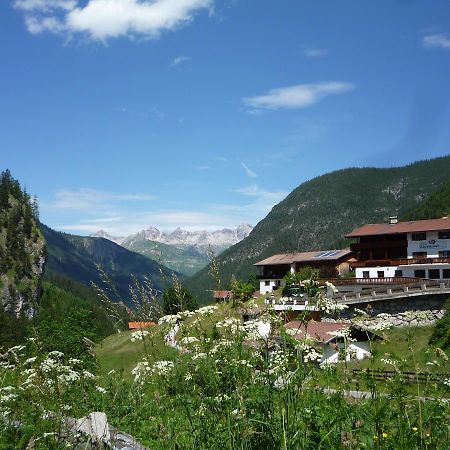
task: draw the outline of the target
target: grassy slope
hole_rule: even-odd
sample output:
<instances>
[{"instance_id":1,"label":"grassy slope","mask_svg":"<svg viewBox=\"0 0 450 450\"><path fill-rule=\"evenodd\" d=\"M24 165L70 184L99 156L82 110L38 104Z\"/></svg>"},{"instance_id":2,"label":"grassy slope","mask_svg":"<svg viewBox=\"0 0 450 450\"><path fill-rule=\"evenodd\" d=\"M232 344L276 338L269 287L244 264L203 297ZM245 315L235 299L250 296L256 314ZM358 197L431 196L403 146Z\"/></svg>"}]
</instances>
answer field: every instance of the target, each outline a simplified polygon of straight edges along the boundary
<instances>
[{"instance_id":1,"label":"grassy slope","mask_svg":"<svg viewBox=\"0 0 450 450\"><path fill-rule=\"evenodd\" d=\"M368 168L352 168L333 172L313 179L300 185L272 210L263 220L259 222L247 238L222 253L218 258L223 284L228 284L232 274L245 279L254 269L252 265L256 262L278 252L338 248L349 245L343 236L353 229L366 223L386 221L391 214L401 215L414 208L444 184L450 177L450 156L427 161L423 161L403 167L386 169ZM188 281L187 286L202 303L210 301L209 289L213 289L213 282L207 266Z\"/></svg>"}]
</instances>

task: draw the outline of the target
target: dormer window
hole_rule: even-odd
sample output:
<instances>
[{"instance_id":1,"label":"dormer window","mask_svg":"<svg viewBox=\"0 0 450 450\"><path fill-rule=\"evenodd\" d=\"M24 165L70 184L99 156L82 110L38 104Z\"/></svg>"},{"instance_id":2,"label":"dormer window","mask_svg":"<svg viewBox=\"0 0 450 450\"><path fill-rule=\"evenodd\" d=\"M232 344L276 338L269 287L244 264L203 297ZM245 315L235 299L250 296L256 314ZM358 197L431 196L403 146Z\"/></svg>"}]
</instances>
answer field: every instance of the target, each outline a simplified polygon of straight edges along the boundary
<instances>
[{"instance_id":1,"label":"dormer window","mask_svg":"<svg viewBox=\"0 0 450 450\"><path fill-rule=\"evenodd\" d=\"M414 232L416 233L412 233L412 235L411 239L414 241L422 241L426 240L426 232Z\"/></svg>"}]
</instances>

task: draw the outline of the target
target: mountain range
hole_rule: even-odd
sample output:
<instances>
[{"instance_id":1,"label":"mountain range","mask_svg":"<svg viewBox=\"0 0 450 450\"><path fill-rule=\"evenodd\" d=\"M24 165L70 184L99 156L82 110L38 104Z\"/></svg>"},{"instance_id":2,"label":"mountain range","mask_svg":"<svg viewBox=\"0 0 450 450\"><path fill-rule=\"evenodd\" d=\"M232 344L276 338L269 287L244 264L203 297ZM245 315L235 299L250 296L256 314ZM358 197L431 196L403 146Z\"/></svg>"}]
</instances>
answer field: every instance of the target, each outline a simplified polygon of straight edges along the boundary
<instances>
[{"instance_id":1,"label":"mountain range","mask_svg":"<svg viewBox=\"0 0 450 450\"><path fill-rule=\"evenodd\" d=\"M161 292L172 282L172 271L157 262L139 254L128 250L109 240L90 237L73 235L59 232L41 224L41 228L47 244L48 254L46 265L46 272L50 274L57 273L88 286L93 282L100 286L105 286L98 268L101 267L117 290L119 297L115 296L112 300L121 300L130 306L133 304L129 288L135 276L141 282L145 276L151 279L154 288ZM185 279L184 275L178 274L181 280Z\"/></svg>"},{"instance_id":2,"label":"mountain range","mask_svg":"<svg viewBox=\"0 0 450 450\"><path fill-rule=\"evenodd\" d=\"M427 214L431 214L428 201L434 201L438 191L440 203L450 205L450 200L445 201L441 198L450 192L445 186L450 180L450 156L439 158L417 162L403 167L387 168L352 168L335 171L312 179L300 185L278 204L274 206L267 216L257 224L248 237L224 251L217 259L223 288L228 286L232 275L244 279L256 271L253 264L275 253L294 251L307 251L340 248L350 245L343 235L366 223L386 222L390 215L416 217L415 210L424 204L428 205ZM215 288L214 283L209 273L209 267L205 267L187 281L187 286L201 302L205 303L211 300L208 290Z\"/></svg>"},{"instance_id":3,"label":"mountain range","mask_svg":"<svg viewBox=\"0 0 450 450\"><path fill-rule=\"evenodd\" d=\"M177 228L172 232L168 233L151 226L144 230L126 237L113 236L101 229L90 237L101 237L116 243L127 249L141 254L159 262L169 268L189 276L206 266L209 262L208 253L210 247L215 254L219 254L232 245L236 244L249 235L253 228L250 224L241 224L235 229L226 228L209 232L204 230L200 231L190 231Z\"/></svg>"}]
</instances>

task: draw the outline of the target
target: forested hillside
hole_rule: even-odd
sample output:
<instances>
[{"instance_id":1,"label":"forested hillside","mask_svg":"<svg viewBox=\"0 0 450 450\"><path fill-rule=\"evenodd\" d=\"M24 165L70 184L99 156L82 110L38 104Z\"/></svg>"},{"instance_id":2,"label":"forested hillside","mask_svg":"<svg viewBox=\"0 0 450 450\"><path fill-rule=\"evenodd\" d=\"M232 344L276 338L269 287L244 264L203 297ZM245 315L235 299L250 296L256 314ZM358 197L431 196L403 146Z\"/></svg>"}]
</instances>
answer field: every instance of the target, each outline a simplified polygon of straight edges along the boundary
<instances>
[{"instance_id":1,"label":"forested hillside","mask_svg":"<svg viewBox=\"0 0 450 450\"><path fill-rule=\"evenodd\" d=\"M429 198L424 201L416 207L408 211L399 218L402 220L420 220L441 217L446 213L450 213L450 180L442 185L437 191L431 194Z\"/></svg>"},{"instance_id":2,"label":"forested hillside","mask_svg":"<svg viewBox=\"0 0 450 450\"><path fill-rule=\"evenodd\" d=\"M352 168L336 171L313 179L302 184L293 191L262 220L256 226L247 238L227 250L218 257L218 265L223 286L229 284L232 274L245 279L254 269L252 264L277 252L340 248L349 244L343 236L353 229L366 223L387 221L390 215L401 215L418 206L450 180L450 156L418 162L404 167L392 168ZM202 302L211 301L210 291L214 285L208 266L190 279L187 285Z\"/></svg>"},{"instance_id":3,"label":"forested hillside","mask_svg":"<svg viewBox=\"0 0 450 450\"><path fill-rule=\"evenodd\" d=\"M44 225L40 225L48 245L48 257L46 272L61 274L88 286L93 282L98 285L102 285L102 280L97 265L101 267L111 280L119 294L119 298L112 298L116 301L120 299L131 305L131 300L129 288L133 281L133 275L140 281L145 276L151 279L155 289L162 291L171 283L172 271L156 262L146 257L128 250L107 239L72 235L55 231ZM180 274L181 279L185 278Z\"/></svg>"},{"instance_id":4,"label":"forested hillside","mask_svg":"<svg viewBox=\"0 0 450 450\"><path fill-rule=\"evenodd\" d=\"M45 259L45 242L37 224L38 218L37 200L32 200L27 192L21 188L20 183L11 176L10 172L6 170L0 175L0 290L1 308L8 312L18 315L23 314L29 317L33 317L39 295L40 285Z\"/></svg>"}]
</instances>

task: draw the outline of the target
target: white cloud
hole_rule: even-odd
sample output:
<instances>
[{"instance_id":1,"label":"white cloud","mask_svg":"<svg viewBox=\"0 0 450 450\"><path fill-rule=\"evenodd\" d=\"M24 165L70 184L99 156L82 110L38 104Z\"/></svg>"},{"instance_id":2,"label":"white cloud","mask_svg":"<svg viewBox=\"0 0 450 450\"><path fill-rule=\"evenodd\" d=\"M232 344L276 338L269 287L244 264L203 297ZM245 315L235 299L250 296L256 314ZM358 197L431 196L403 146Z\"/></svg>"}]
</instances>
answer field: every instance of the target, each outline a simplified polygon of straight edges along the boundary
<instances>
[{"instance_id":1,"label":"white cloud","mask_svg":"<svg viewBox=\"0 0 450 450\"><path fill-rule=\"evenodd\" d=\"M241 162L241 165L245 172L247 176L248 176L252 178L256 178L257 176L257 174L253 171L243 162Z\"/></svg>"},{"instance_id":2,"label":"white cloud","mask_svg":"<svg viewBox=\"0 0 450 450\"><path fill-rule=\"evenodd\" d=\"M211 168L211 166L205 165L200 165L202 166L198 166L197 169L200 170L204 171L206 170L210 170Z\"/></svg>"},{"instance_id":3,"label":"white cloud","mask_svg":"<svg viewBox=\"0 0 450 450\"><path fill-rule=\"evenodd\" d=\"M77 4L76 0L16 0L14 4L15 7L24 11L51 12L55 10L64 10L69 11L75 8Z\"/></svg>"},{"instance_id":4,"label":"white cloud","mask_svg":"<svg viewBox=\"0 0 450 450\"><path fill-rule=\"evenodd\" d=\"M423 37L422 42L423 47L428 48L438 48L443 49L450 50L450 38L445 34L432 34Z\"/></svg>"},{"instance_id":5,"label":"white cloud","mask_svg":"<svg viewBox=\"0 0 450 450\"><path fill-rule=\"evenodd\" d=\"M170 65L170 67L174 67L184 63L188 61L189 61L190 58L186 56L181 56L174 58Z\"/></svg>"},{"instance_id":6,"label":"white cloud","mask_svg":"<svg viewBox=\"0 0 450 450\"><path fill-rule=\"evenodd\" d=\"M243 99L244 105L248 107L250 113L260 112L264 110L295 109L305 108L314 105L322 99L330 95L336 95L352 91L356 87L353 83L331 81L314 84L301 84L287 87L272 89L262 96L248 97Z\"/></svg>"},{"instance_id":7,"label":"white cloud","mask_svg":"<svg viewBox=\"0 0 450 450\"><path fill-rule=\"evenodd\" d=\"M66 190L61 190L56 192L54 201L47 206L51 209L60 209L73 210L90 211L98 209L110 209L116 202L125 202L148 201L154 200L157 198L152 195L134 194L121 194L86 188L82 188L74 191Z\"/></svg>"},{"instance_id":8,"label":"white cloud","mask_svg":"<svg viewBox=\"0 0 450 450\"><path fill-rule=\"evenodd\" d=\"M86 35L95 40L106 41L107 39L125 36L141 36L151 38L157 38L164 31L172 31L183 25L192 21L194 14L202 10L211 9L213 4L213 0L89 0L85 1L77 0L16 0L14 4L15 8L24 12L26 25L30 33L36 34L44 31L48 31L58 34L66 34L70 36L78 33Z\"/></svg>"},{"instance_id":9,"label":"white cloud","mask_svg":"<svg viewBox=\"0 0 450 450\"><path fill-rule=\"evenodd\" d=\"M304 52L305 56L309 58L321 58L326 56L329 54L329 50L324 48L307 48L309 49L305 49Z\"/></svg>"}]
</instances>

